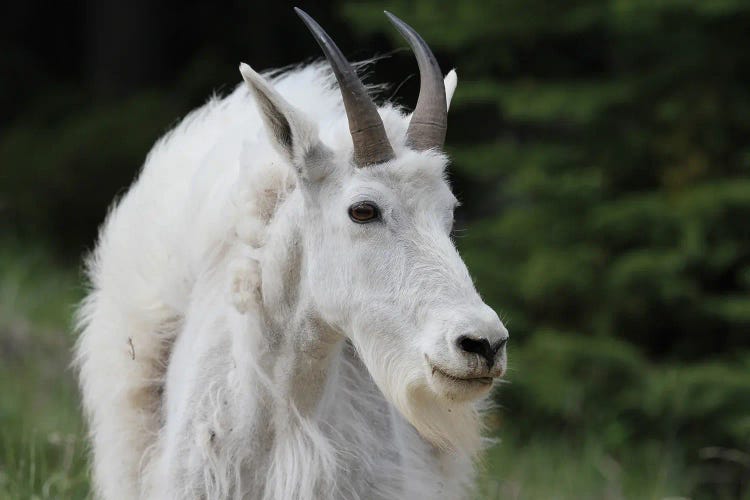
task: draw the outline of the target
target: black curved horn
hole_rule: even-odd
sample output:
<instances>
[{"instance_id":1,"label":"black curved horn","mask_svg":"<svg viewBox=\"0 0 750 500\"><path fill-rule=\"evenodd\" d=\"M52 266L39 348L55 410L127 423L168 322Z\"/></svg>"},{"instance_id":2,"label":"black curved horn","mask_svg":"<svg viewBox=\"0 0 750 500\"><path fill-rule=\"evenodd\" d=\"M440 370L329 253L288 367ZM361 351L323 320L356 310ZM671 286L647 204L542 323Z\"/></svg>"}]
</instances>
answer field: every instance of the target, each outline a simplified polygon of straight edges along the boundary
<instances>
[{"instance_id":1,"label":"black curved horn","mask_svg":"<svg viewBox=\"0 0 750 500\"><path fill-rule=\"evenodd\" d=\"M416 57L420 73L420 90L418 100L407 131L407 135L410 145L419 151L434 148L442 148L444 143L447 129L447 107L446 96L442 73L434 55L425 41L414 29L386 10L386 15L409 44Z\"/></svg>"},{"instance_id":2,"label":"black curved horn","mask_svg":"<svg viewBox=\"0 0 750 500\"><path fill-rule=\"evenodd\" d=\"M330 37L313 18L300 9L295 7L295 11L311 32L319 45L332 68L340 88L348 120L354 148L354 160L357 166L363 167L384 162L394 158L394 153L385 131L384 125L375 105L353 68Z\"/></svg>"}]
</instances>

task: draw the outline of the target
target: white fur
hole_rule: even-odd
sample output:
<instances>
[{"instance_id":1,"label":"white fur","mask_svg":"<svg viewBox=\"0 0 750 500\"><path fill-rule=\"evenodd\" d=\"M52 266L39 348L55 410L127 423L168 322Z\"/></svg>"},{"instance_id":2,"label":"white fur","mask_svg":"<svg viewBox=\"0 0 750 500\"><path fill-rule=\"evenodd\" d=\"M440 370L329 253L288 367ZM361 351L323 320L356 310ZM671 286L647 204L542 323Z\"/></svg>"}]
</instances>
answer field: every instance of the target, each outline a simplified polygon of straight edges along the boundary
<instances>
[{"instance_id":1,"label":"white fur","mask_svg":"<svg viewBox=\"0 0 750 500\"><path fill-rule=\"evenodd\" d=\"M477 402L489 389L468 388L435 375L435 365L461 378L481 371L478 357L455 351L455 338L462 332L478 332L491 339L508 337L497 316L482 302L449 238L454 199L444 178L445 158L435 151L416 153L405 146L408 117L389 105L379 108L397 157L386 165L357 170L350 163L351 141L340 95L326 66L315 64L278 74L271 84L244 65L245 84L223 99L214 99L188 116L151 150L138 180L110 212L87 267L92 290L80 308L77 362L93 448L95 494L103 498L253 498L278 500L296 498L461 498L469 493L473 478L473 461L480 447ZM292 151L266 132L253 95L268 97L289 122L295 137ZM346 207L364 199L379 203L385 222L359 225L349 220ZM453 71L445 82L449 101L457 82ZM504 353L489 374L497 377L505 367Z\"/></svg>"}]
</instances>

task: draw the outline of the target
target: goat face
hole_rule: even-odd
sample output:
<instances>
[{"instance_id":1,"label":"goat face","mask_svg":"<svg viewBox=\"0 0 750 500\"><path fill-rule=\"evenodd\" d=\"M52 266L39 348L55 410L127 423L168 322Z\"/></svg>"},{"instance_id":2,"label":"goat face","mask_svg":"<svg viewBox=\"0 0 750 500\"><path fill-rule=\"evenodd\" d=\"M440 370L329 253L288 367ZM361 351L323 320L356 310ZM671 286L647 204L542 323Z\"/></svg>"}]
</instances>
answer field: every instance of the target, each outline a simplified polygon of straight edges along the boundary
<instances>
[{"instance_id":1,"label":"goat face","mask_svg":"<svg viewBox=\"0 0 750 500\"><path fill-rule=\"evenodd\" d=\"M505 368L505 343L509 335L498 317L480 298L465 267L450 238L456 200L443 176L444 158L432 153L405 151L398 157L381 165L365 168L339 168L318 185L314 196L306 196L304 231L307 276L316 305L325 320L350 336L374 377L387 393L404 392L405 386L426 385L439 397L456 401L473 399L485 394L491 386L493 378L501 376Z\"/></svg>"}]
</instances>

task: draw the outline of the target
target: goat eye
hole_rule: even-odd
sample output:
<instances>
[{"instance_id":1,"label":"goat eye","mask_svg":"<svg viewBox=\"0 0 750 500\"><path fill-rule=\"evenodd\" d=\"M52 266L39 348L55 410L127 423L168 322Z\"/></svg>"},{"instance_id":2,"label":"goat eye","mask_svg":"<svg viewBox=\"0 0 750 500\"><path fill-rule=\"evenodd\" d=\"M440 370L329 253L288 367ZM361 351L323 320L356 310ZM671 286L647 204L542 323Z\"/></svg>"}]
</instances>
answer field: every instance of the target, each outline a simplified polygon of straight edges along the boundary
<instances>
[{"instance_id":1,"label":"goat eye","mask_svg":"<svg viewBox=\"0 0 750 500\"><path fill-rule=\"evenodd\" d=\"M357 223L366 223L377 219L380 214L378 207L373 202L359 202L349 207L349 215L352 220Z\"/></svg>"}]
</instances>

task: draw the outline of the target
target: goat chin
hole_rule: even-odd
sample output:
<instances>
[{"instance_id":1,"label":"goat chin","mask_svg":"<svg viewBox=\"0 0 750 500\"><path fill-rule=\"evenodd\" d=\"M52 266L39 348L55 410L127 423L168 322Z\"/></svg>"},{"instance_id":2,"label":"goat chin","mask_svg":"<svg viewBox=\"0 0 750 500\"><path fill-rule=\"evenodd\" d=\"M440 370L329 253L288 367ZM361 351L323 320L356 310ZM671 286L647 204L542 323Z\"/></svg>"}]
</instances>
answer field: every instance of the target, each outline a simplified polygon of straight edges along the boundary
<instances>
[{"instance_id":1,"label":"goat chin","mask_svg":"<svg viewBox=\"0 0 750 500\"><path fill-rule=\"evenodd\" d=\"M367 347L359 352L375 382L389 401L395 406L409 423L413 425L422 437L440 449L474 459L481 449L481 427L480 413L474 400L487 394L487 388L483 387L481 393L474 393L470 399L456 400L452 391L436 390L423 364L419 362L410 363L411 359L394 353L385 356L372 344L365 344Z\"/></svg>"}]
</instances>

